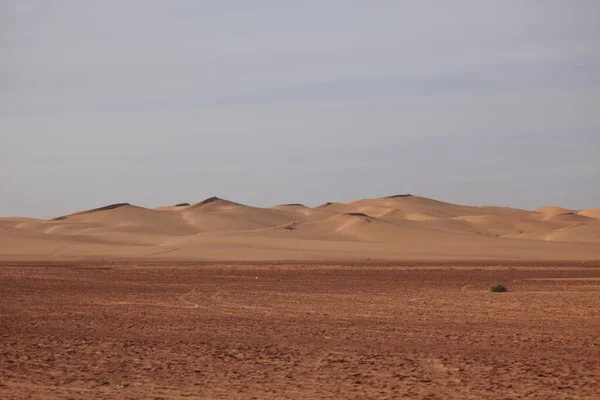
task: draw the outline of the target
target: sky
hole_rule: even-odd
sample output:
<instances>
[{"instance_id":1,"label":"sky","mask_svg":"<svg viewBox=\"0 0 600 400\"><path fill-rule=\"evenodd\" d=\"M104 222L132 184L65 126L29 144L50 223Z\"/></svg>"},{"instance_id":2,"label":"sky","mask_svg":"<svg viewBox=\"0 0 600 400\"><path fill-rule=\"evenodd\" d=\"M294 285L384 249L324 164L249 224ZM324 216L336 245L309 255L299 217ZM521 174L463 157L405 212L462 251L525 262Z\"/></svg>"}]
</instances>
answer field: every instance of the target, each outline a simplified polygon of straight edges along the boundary
<instances>
[{"instance_id":1,"label":"sky","mask_svg":"<svg viewBox=\"0 0 600 400\"><path fill-rule=\"evenodd\" d=\"M49 217L123 201L146 207L200 201L212 195L259 207L287 203L317 204L408 193L461 204L510 206L531 209L550 204L577 209L600 207L600 3L596 0L412 1L390 0L308 0L302 1L246 0L0 0L0 216Z\"/></svg>"}]
</instances>

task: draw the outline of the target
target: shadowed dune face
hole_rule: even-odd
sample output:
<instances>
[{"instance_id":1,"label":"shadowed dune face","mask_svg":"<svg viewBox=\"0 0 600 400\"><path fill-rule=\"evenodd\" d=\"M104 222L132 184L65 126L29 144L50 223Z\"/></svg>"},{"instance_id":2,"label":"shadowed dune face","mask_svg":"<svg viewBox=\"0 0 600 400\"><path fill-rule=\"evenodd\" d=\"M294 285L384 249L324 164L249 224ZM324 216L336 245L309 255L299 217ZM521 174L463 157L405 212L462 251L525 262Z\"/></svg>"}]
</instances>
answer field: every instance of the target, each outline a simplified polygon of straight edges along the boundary
<instances>
[{"instance_id":1,"label":"shadowed dune face","mask_svg":"<svg viewBox=\"0 0 600 400\"><path fill-rule=\"evenodd\" d=\"M215 197L192 204L185 203L148 209L125 203L119 203L46 220L23 218L0 218L0 259L120 258L150 258L244 260L297 259L301 260L396 259L600 259L600 209L595 208L579 211L550 206L541 207L533 211L493 206L476 207L453 204L413 195L403 194L381 198L356 200L346 203L328 202L313 208L294 203L265 208L254 207Z\"/></svg>"},{"instance_id":2,"label":"shadowed dune face","mask_svg":"<svg viewBox=\"0 0 600 400\"><path fill-rule=\"evenodd\" d=\"M367 214L359 212L348 212L350 213L346 213L343 215L352 216L356 216L370 218Z\"/></svg>"}]
</instances>

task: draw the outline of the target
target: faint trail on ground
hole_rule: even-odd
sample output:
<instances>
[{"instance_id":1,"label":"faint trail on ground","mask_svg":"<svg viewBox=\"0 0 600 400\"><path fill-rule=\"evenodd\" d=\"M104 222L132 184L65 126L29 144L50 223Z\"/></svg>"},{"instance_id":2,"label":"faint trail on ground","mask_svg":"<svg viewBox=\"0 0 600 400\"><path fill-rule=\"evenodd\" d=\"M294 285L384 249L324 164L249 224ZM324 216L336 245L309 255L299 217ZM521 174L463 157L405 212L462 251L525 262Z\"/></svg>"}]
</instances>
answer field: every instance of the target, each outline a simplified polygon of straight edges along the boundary
<instances>
[{"instance_id":1,"label":"faint trail on ground","mask_svg":"<svg viewBox=\"0 0 600 400\"><path fill-rule=\"evenodd\" d=\"M199 304L186 300L185 297L188 296L192 295L196 293L194 288L189 292L180 296L178 296L178 298L181 302L190 306L190 307L187 308L199 308L200 306Z\"/></svg>"},{"instance_id":2,"label":"faint trail on ground","mask_svg":"<svg viewBox=\"0 0 600 400\"><path fill-rule=\"evenodd\" d=\"M216 292L212 294L210 298L215 302L215 306L223 308L232 309L236 309L256 311L263 314L267 316L273 315L273 312L271 308L260 306L248 304L249 305L241 305L241 304L225 300L223 296L229 294L218 287Z\"/></svg>"},{"instance_id":3,"label":"faint trail on ground","mask_svg":"<svg viewBox=\"0 0 600 400\"><path fill-rule=\"evenodd\" d=\"M172 308L191 309L203 308L208 309L209 307L192 302L184 298L197 293L195 288L190 291L179 296L175 299L186 305L181 305L165 303L138 302L134 301L120 301L116 302L104 303L102 304L109 305L130 305L151 306Z\"/></svg>"},{"instance_id":4,"label":"faint trail on ground","mask_svg":"<svg viewBox=\"0 0 600 400\"><path fill-rule=\"evenodd\" d=\"M479 282L479 283L464 285L466 286L461 287L461 292L466 293L469 288L481 285L483 285L487 282Z\"/></svg>"}]
</instances>

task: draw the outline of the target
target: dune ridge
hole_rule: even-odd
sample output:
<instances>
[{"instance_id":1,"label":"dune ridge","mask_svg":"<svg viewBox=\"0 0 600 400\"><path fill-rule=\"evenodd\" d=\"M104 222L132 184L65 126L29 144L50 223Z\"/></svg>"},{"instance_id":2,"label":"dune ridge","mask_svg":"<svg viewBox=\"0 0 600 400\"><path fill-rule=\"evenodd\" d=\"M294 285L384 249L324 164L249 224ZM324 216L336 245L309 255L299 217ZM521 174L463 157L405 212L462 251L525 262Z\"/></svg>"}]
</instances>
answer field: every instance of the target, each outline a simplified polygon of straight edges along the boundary
<instances>
[{"instance_id":1,"label":"dune ridge","mask_svg":"<svg viewBox=\"0 0 600 400\"><path fill-rule=\"evenodd\" d=\"M48 219L18 218L14 217L0 218L0 259L4 259L155 258L202 260L277 260L446 259L600 260L600 208L574 210L553 206L545 206L532 210L493 206L465 206L408 194L398 194L381 198L353 200L345 203L327 202L315 207L308 207L299 203L291 203L265 208L250 206L213 196L195 203L184 202L169 206L146 208L126 203L117 203Z\"/></svg>"},{"instance_id":2,"label":"dune ridge","mask_svg":"<svg viewBox=\"0 0 600 400\"><path fill-rule=\"evenodd\" d=\"M116 204L112 204L105 206L93 209L77 212L70 214L54 218L54 220L63 220L74 216L81 215L89 214L102 211L106 211L115 209L126 206L131 206L131 204L129 203L114 203Z\"/></svg>"}]
</instances>

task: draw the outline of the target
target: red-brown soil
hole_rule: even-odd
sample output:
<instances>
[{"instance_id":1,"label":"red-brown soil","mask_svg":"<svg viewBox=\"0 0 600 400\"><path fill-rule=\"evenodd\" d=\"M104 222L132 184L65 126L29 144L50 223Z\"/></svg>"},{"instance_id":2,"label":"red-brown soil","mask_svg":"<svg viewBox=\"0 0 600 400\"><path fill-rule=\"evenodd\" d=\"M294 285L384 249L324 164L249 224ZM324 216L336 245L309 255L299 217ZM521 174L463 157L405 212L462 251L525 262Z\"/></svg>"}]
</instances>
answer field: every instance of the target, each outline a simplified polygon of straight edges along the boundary
<instances>
[{"instance_id":1,"label":"red-brown soil","mask_svg":"<svg viewBox=\"0 0 600 400\"><path fill-rule=\"evenodd\" d=\"M503 262L317 263L165 263L95 262L47 263L3 263L0 269L0 399L163 399L216 398L239 399L386 398L434 399L600 399L600 269L598 263ZM489 293L486 288L497 281L509 287L509 293Z\"/></svg>"}]
</instances>

